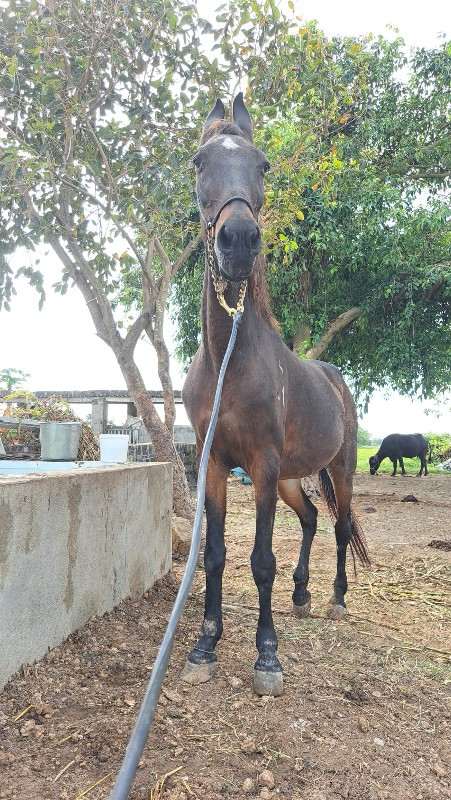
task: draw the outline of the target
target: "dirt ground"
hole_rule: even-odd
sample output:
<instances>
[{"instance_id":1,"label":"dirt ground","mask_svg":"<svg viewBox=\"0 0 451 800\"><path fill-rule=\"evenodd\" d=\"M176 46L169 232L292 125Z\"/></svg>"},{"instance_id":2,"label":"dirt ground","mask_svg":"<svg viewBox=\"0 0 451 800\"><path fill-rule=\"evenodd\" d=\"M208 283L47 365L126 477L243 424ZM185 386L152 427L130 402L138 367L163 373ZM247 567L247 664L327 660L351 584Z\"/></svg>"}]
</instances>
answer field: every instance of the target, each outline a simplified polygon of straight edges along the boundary
<instances>
[{"instance_id":1,"label":"dirt ground","mask_svg":"<svg viewBox=\"0 0 451 800\"><path fill-rule=\"evenodd\" d=\"M335 550L332 523L321 500L318 531L311 556L312 617L304 621L291 616L292 572L299 553L299 520L281 501L278 505L274 541L277 566L273 605L285 686L282 698L257 698L252 692L257 598L249 564L254 522L253 491L234 478L230 481L226 571L224 578L224 636L218 647L218 666L213 681L192 689L181 683L178 676L199 629L203 611L203 575L200 569L181 622L156 716L131 795L134 800L217 800L224 798L286 798L290 800L428 800L451 797L448 688L451 676L446 660L449 650L450 551L428 547L431 540L451 541L451 476L399 477L359 475L356 479L355 506L364 528L372 558L372 569L359 571L355 580L349 563L348 618L342 622L329 621L324 614L334 576ZM0 694L0 800L66 800L107 798L122 757L174 599L184 563L175 562L173 574L138 601L125 601L113 612L94 619L38 663L24 666ZM401 502L410 493L420 502Z\"/></svg>"}]
</instances>

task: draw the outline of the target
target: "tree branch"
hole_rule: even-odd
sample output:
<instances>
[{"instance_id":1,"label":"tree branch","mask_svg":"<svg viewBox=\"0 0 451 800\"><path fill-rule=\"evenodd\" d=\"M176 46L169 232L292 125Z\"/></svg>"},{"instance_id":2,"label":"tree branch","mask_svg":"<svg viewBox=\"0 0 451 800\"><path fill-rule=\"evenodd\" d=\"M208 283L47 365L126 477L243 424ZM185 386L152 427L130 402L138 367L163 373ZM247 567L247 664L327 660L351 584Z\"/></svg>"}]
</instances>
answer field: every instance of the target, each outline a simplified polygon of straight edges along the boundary
<instances>
[{"instance_id":1,"label":"tree branch","mask_svg":"<svg viewBox=\"0 0 451 800\"><path fill-rule=\"evenodd\" d=\"M88 119L86 121L88 129L99 151L109 180L108 199L107 209L110 213L111 205L111 201L114 194L114 198L118 203L118 194L117 189L111 169L109 162L102 145Z\"/></svg>"},{"instance_id":2,"label":"tree branch","mask_svg":"<svg viewBox=\"0 0 451 800\"><path fill-rule=\"evenodd\" d=\"M73 235L69 233L67 246L77 265L78 270L82 273L92 290L93 296L98 304L106 331L109 338L109 344L117 355L117 346L122 345L124 341L119 333L115 319L109 302L102 286L94 271L90 266L81 248Z\"/></svg>"},{"instance_id":3,"label":"tree branch","mask_svg":"<svg viewBox=\"0 0 451 800\"><path fill-rule=\"evenodd\" d=\"M132 352L137 344L139 338L145 329L149 324L152 317L154 302L152 301L142 312L129 329L123 341L124 347Z\"/></svg>"},{"instance_id":4,"label":"tree branch","mask_svg":"<svg viewBox=\"0 0 451 800\"><path fill-rule=\"evenodd\" d=\"M115 226L130 246L142 269L145 267L145 262L142 258L132 239L120 223L115 218L111 211L94 195L78 183L75 184L64 175L61 180L74 191L78 191L82 194L94 204L98 206L112 221Z\"/></svg>"},{"instance_id":5,"label":"tree branch","mask_svg":"<svg viewBox=\"0 0 451 800\"><path fill-rule=\"evenodd\" d=\"M103 316L91 287L82 273L72 261L55 235L50 236L50 243L53 249L67 270L68 274L81 291L85 300L94 323L98 336L109 346L110 342L106 327L104 323Z\"/></svg>"},{"instance_id":6,"label":"tree branch","mask_svg":"<svg viewBox=\"0 0 451 800\"><path fill-rule=\"evenodd\" d=\"M316 359L323 353L335 335L341 332L360 316L360 307L354 307L335 318L327 327L324 333L318 342L310 348L306 353L306 357Z\"/></svg>"},{"instance_id":7,"label":"tree branch","mask_svg":"<svg viewBox=\"0 0 451 800\"><path fill-rule=\"evenodd\" d=\"M192 239L175 261L172 268L171 279L173 278L179 269L183 264L189 257L197 248L202 240L202 234L199 232L194 239Z\"/></svg>"}]
</instances>

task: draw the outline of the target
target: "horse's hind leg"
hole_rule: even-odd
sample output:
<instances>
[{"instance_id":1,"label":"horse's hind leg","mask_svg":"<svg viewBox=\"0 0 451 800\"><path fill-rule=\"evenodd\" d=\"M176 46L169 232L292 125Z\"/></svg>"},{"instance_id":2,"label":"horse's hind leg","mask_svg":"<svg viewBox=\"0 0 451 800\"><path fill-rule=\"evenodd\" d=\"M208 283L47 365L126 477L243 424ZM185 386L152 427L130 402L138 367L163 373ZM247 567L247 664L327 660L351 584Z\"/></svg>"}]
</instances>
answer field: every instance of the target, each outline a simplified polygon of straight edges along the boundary
<instances>
[{"instance_id":1,"label":"horse's hind leg","mask_svg":"<svg viewBox=\"0 0 451 800\"><path fill-rule=\"evenodd\" d=\"M205 506L207 522L206 543L204 554L204 561L206 576L205 611L200 638L189 654L186 665L181 675L181 679L193 686L208 681L213 675L217 659L214 649L223 632L222 615L222 578L225 564L226 550L224 542L224 532L226 508L227 471L219 467L210 459L208 463Z\"/></svg>"},{"instance_id":2,"label":"horse's hind leg","mask_svg":"<svg viewBox=\"0 0 451 800\"><path fill-rule=\"evenodd\" d=\"M334 593L329 602L327 613L331 619L342 619L347 613L345 601L345 596L348 586L346 571L346 562L347 548L352 536L351 503L353 487L353 470L345 468L339 453L329 467L332 478L335 496L337 519L335 525L335 531L337 550L337 571L334 583Z\"/></svg>"},{"instance_id":3,"label":"horse's hind leg","mask_svg":"<svg viewBox=\"0 0 451 800\"><path fill-rule=\"evenodd\" d=\"M293 575L295 585L292 597L294 614L301 618L307 617L310 612L311 604L311 595L307 589L309 578L309 560L311 547L317 526L317 510L302 488L300 480L279 481L278 487L280 496L289 507L293 509L298 516L301 523L303 534L299 560Z\"/></svg>"}]
</instances>

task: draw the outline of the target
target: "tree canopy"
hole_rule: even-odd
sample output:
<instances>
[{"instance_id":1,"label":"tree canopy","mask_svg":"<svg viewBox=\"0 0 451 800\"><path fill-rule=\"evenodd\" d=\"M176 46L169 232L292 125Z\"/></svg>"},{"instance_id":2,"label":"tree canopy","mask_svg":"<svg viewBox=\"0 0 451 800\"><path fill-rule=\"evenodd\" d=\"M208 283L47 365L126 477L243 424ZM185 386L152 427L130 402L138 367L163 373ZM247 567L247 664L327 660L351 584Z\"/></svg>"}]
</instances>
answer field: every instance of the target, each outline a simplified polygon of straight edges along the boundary
<instances>
[{"instance_id":1,"label":"tree canopy","mask_svg":"<svg viewBox=\"0 0 451 800\"><path fill-rule=\"evenodd\" d=\"M0 391L7 392L9 393L21 387L27 380L30 376L22 370L14 368L2 368L0 371Z\"/></svg>"},{"instance_id":2,"label":"tree canopy","mask_svg":"<svg viewBox=\"0 0 451 800\"><path fill-rule=\"evenodd\" d=\"M173 295L185 359L195 346L202 265L191 160L204 117L217 95L229 100L246 80L246 100L253 115L258 145L265 149L272 162L263 220L273 306L287 341L303 354L318 350L330 339L325 356L343 368L361 394L382 383L432 394L449 381L449 329L449 264L445 249L449 243L442 193L449 174L449 144L445 119L450 57L449 46L415 52L407 66L400 40L346 38L329 41L315 24L305 24L290 12L286 17L272 0L237 0L218 9L215 26L200 17L195 2L150 0L138 4L104 0L63 1L16 0L0 9L0 308L8 311L20 277L25 278L45 297L45 271L38 246L51 247L61 262L61 278L54 288L62 293L74 284L84 296L98 335L111 347L154 441L171 450L154 408L146 405L145 388L132 354L140 336L147 335L158 353L160 378L165 392L166 427L170 433L174 419L168 350L163 337L163 321L171 280L177 281ZM14 267L13 254L22 261Z\"/></svg>"},{"instance_id":3,"label":"tree canopy","mask_svg":"<svg viewBox=\"0 0 451 800\"><path fill-rule=\"evenodd\" d=\"M302 355L326 358L342 368L359 396L367 399L376 386L391 386L406 394L432 396L450 384L450 324L451 286L449 214L446 199L451 164L450 139L446 130L447 91L450 75L450 47L446 43L433 50L417 50L407 61L401 39L335 39L329 43L314 25L308 25L292 37L285 37L286 46L267 68L261 61L251 67L249 81L258 144L265 149L274 167L267 177L267 201L262 220L266 226L267 274L274 310L287 343ZM196 312L203 268L202 258L193 256L175 280L174 315L179 327L179 356L188 362L197 346Z\"/></svg>"}]
</instances>

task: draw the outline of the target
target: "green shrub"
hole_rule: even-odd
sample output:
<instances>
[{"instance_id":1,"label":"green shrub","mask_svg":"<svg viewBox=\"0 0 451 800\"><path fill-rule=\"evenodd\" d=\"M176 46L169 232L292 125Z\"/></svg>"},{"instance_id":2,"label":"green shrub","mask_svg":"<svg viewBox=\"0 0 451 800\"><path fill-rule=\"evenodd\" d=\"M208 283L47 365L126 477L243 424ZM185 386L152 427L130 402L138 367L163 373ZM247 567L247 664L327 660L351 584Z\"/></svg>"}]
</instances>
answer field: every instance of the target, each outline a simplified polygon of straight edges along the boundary
<instances>
[{"instance_id":1,"label":"green shrub","mask_svg":"<svg viewBox=\"0 0 451 800\"><path fill-rule=\"evenodd\" d=\"M445 433L446 434L429 433L431 434L424 434L429 441L429 450L428 463L440 463L451 457L451 434Z\"/></svg>"}]
</instances>

